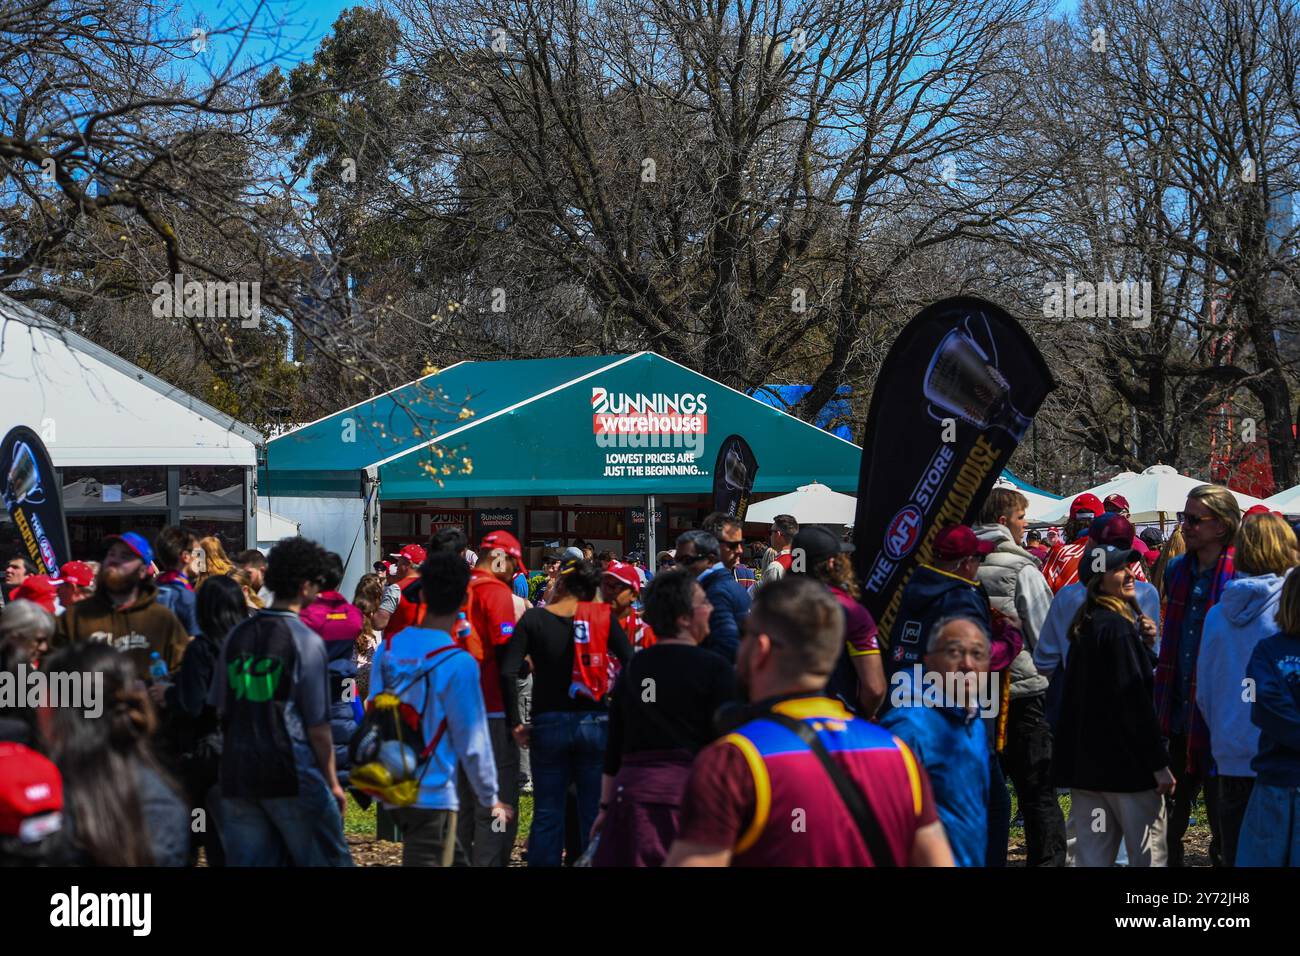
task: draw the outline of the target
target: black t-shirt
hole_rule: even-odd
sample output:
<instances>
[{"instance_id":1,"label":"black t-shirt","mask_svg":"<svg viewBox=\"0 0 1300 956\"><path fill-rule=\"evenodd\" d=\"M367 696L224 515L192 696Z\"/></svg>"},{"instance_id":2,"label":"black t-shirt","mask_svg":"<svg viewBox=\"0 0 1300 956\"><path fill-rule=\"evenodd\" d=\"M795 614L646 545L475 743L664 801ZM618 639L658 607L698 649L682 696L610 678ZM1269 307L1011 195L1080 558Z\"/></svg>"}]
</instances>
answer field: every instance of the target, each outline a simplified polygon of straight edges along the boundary
<instances>
[{"instance_id":1,"label":"black t-shirt","mask_svg":"<svg viewBox=\"0 0 1300 956\"><path fill-rule=\"evenodd\" d=\"M585 697L573 698L569 694L573 674L574 654L573 617L559 617L543 607L527 610L519 620L500 660L503 699L510 728L520 724L517 678L526 656L531 658L533 675L532 714L560 711L604 711L607 699L596 703ZM607 653L625 665L632 654L632 646L615 618L611 620Z\"/></svg>"},{"instance_id":2,"label":"black t-shirt","mask_svg":"<svg viewBox=\"0 0 1300 956\"><path fill-rule=\"evenodd\" d=\"M718 708L736 698L735 670L729 662L714 652L688 644L656 644L636 654L620 673L612 695L610 727L604 772L612 776L619 771L624 755L649 751L687 750L693 755L714 739L713 717Z\"/></svg>"}]
</instances>

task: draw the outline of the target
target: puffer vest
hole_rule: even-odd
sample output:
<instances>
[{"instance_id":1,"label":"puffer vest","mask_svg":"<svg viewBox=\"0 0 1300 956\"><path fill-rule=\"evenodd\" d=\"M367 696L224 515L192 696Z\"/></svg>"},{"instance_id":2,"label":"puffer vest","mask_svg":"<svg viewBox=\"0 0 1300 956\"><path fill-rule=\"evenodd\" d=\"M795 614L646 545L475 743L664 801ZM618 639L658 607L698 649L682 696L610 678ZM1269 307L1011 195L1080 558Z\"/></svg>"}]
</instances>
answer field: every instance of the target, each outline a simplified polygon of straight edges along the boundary
<instances>
[{"instance_id":1,"label":"puffer vest","mask_svg":"<svg viewBox=\"0 0 1300 956\"><path fill-rule=\"evenodd\" d=\"M1040 567L1039 562L1030 554L1006 538L1000 538L995 551L986 556L977 574L987 593L992 606L1002 613L1018 618L1015 602L1017 577L1025 566ZM1033 661L1029 637L1025 635L1026 646L1013 660L1008 672L1012 683L1010 693L1012 700L1045 692L1048 685L1047 679L1038 673Z\"/></svg>"}]
</instances>

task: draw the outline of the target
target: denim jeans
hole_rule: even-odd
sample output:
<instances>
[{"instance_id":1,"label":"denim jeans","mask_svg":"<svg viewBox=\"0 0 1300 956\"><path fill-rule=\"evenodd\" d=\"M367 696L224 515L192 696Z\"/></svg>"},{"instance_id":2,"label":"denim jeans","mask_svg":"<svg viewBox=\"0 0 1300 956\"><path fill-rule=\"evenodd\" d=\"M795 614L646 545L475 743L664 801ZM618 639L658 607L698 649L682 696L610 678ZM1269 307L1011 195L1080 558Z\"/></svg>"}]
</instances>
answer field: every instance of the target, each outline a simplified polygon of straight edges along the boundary
<instances>
[{"instance_id":1,"label":"denim jeans","mask_svg":"<svg viewBox=\"0 0 1300 956\"><path fill-rule=\"evenodd\" d=\"M534 789L534 815L529 840L528 866L560 867L564 843L566 793L571 782L576 785L581 846L580 851L586 849L587 837L598 813L603 766L608 730L608 715L603 712L555 712L534 714L531 730L531 758Z\"/></svg>"},{"instance_id":2,"label":"denim jeans","mask_svg":"<svg viewBox=\"0 0 1300 956\"><path fill-rule=\"evenodd\" d=\"M221 834L228 866L276 867L281 866L353 866L350 851L343 832L343 822L336 802L318 770L299 767L299 793L293 797L261 798L222 798Z\"/></svg>"}]
</instances>

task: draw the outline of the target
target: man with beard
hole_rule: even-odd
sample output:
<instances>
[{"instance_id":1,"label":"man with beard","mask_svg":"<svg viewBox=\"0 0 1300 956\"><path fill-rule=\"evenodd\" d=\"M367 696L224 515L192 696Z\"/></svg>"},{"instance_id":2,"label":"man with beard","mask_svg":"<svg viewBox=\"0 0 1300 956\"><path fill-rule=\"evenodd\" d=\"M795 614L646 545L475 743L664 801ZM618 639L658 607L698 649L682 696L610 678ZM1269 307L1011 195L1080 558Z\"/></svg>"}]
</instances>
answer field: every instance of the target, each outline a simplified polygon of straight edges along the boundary
<instances>
[{"instance_id":1,"label":"man with beard","mask_svg":"<svg viewBox=\"0 0 1300 956\"><path fill-rule=\"evenodd\" d=\"M189 638L185 628L173 612L157 602L157 589L148 573L154 556L148 540L133 531L108 538L110 545L100 568L95 591L90 597L69 608L58 618L54 647L77 641L102 641L129 655L140 678L148 679L152 653L157 652L170 671L175 670Z\"/></svg>"}]
</instances>

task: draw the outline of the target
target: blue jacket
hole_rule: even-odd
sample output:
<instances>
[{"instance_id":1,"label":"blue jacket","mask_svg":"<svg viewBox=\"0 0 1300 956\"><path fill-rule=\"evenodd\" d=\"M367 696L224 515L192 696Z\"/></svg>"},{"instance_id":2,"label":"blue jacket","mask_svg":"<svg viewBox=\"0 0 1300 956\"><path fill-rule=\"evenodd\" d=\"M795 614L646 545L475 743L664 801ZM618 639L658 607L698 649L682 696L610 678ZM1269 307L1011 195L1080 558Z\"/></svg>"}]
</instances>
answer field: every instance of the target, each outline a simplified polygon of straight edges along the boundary
<instances>
[{"instance_id":1,"label":"blue jacket","mask_svg":"<svg viewBox=\"0 0 1300 956\"><path fill-rule=\"evenodd\" d=\"M710 618L710 633L701 646L714 651L734 663L739 645L742 625L750 610L751 602L748 592L734 579L734 575L719 562L701 574L698 580L713 608Z\"/></svg>"},{"instance_id":2,"label":"blue jacket","mask_svg":"<svg viewBox=\"0 0 1300 956\"><path fill-rule=\"evenodd\" d=\"M1247 665L1257 644L1278 631L1274 619L1285 578L1268 574L1259 576L1236 578L1226 585L1217 604L1210 609L1205 618L1197 664L1197 685L1196 700L1210 733L1211 751L1220 775L1254 777L1250 764L1259 746L1259 729L1250 721L1250 696L1245 693Z\"/></svg>"},{"instance_id":3,"label":"blue jacket","mask_svg":"<svg viewBox=\"0 0 1300 956\"><path fill-rule=\"evenodd\" d=\"M1259 784L1287 788L1300 787L1300 639L1279 633L1260 641L1255 647L1247 667L1247 675L1254 680L1255 700L1251 707L1251 720L1260 730L1258 753L1250 763Z\"/></svg>"},{"instance_id":4,"label":"blue jacket","mask_svg":"<svg viewBox=\"0 0 1300 956\"><path fill-rule=\"evenodd\" d=\"M196 613L196 593L177 580L157 585L156 602L170 609L181 622L187 634L194 636L200 633Z\"/></svg>"},{"instance_id":5,"label":"blue jacket","mask_svg":"<svg viewBox=\"0 0 1300 956\"><path fill-rule=\"evenodd\" d=\"M954 707L925 706L919 697L919 688L914 687L910 703L893 706L880 720L880 725L906 743L929 776L938 813L959 867L984 867L988 838L988 809L990 790L990 755L987 735L980 719Z\"/></svg>"},{"instance_id":6,"label":"blue jacket","mask_svg":"<svg viewBox=\"0 0 1300 956\"><path fill-rule=\"evenodd\" d=\"M956 575L923 564L918 565L905 587L890 635L889 650L885 664L886 675L891 676L900 669L910 669L922 661L930 630L934 623L945 617L958 616L971 618L981 623L987 635L991 630L990 602L982 585Z\"/></svg>"}]
</instances>

